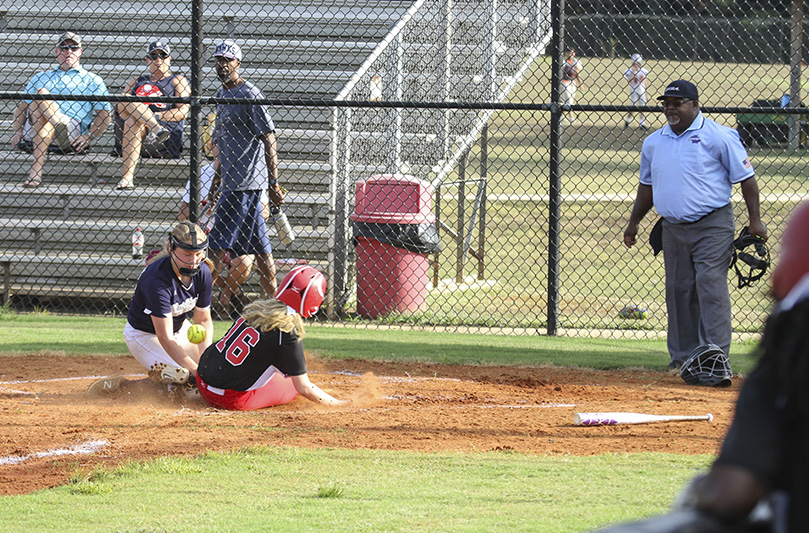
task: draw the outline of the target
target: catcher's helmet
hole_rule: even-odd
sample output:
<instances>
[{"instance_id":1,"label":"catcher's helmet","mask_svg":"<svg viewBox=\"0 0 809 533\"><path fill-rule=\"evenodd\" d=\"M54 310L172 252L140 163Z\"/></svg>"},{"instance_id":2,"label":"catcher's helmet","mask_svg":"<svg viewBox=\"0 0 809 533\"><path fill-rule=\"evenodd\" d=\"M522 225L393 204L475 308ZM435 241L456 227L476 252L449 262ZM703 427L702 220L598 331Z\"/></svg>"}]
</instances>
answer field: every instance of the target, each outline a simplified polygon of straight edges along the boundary
<instances>
[{"instance_id":1,"label":"catcher's helmet","mask_svg":"<svg viewBox=\"0 0 809 533\"><path fill-rule=\"evenodd\" d=\"M283 279L276 294L275 298L286 304L303 317L307 318L315 314L323 301L327 285L326 278L321 272L310 266L302 265L292 269Z\"/></svg>"},{"instance_id":2,"label":"catcher's helmet","mask_svg":"<svg viewBox=\"0 0 809 533\"><path fill-rule=\"evenodd\" d=\"M697 385L721 387L730 387L733 374L729 360L721 348L713 344L700 345L691 352L681 368L680 375L685 382L690 385Z\"/></svg>"},{"instance_id":3,"label":"catcher's helmet","mask_svg":"<svg viewBox=\"0 0 809 533\"><path fill-rule=\"evenodd\" d=\"M733 241L732 246L733 255L729 267L735 269L738 279L738 287L742 288L749 285L762 277L766 272L770 265L770 256L769 251L763 239L757 236L751 235L748 231L748 227L744 227L737 238ZM739 267L739 261L746 264L749 268L748 274L744 275Z\"/></svg>"}]
</instances>

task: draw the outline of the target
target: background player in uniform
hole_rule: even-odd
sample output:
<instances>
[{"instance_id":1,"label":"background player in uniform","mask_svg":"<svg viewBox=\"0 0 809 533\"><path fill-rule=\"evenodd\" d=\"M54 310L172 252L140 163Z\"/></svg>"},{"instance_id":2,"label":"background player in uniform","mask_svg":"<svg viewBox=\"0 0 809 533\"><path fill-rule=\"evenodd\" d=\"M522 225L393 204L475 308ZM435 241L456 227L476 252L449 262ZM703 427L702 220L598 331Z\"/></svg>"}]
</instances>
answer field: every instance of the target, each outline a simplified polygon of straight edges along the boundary
<instances>
[{"instance_id":1,"label":"background player in uniform","mask_svg":"<svg viewBox=\"0 0 809 533\"><path fill-rule=\"evenodd\" d=\"M117 105L116 136L120 133L121 139L117 140L123 160L123 176L116 188L120 190L132 190L134 186L134 173L141 156L165 158L180 158L182 149L184 121L190 108L189 104L160 103L122 102ZM171 58L169 45L161 41L154 41L148 46L145 58L150 74L131 79L123 91L124 95L151 96L174 96L187 97L191 94L190 84L184 76L171 72Z\"/></svg>"},{"instance_id":2,"label":"background player in uniform","mask_svg":"<svg viewBox=\"0 0 809 533\"><path fill-rule=\"evenodd\" d=\"M199 226L186 222L180 222L171 232L165 250L153 258L139 277L129 308L124 334L127 346L134 357L147 369L164 369L166 382L184 383L196 373L200 355L211 343L213 332L213 324L210 311L212 287L212 274L206 261L207 249L207 236ZM190 326L187 315L193 311L194 324L201 324L207 331L206 339L201 344L191 344L187 338L187 331Z\"/></svg>"},{"instance_id":3,"label":"background player in uniform","mask_svg":"<svg viewBox=\"0 0 809 533\"><path fill-rule=\"evenodd\" d=\"M565 51L565 60L562 64L562 75L560 91L562 104L574 105L576 92L579 85L583 86L583 79L581 75L583 64L576 56L575 48L570 47ZM568 112L567 117L572 125L574 122L574 116L572 112Z\"/></svg>"},{"instance_id":4,"label":"background player in uniform","mask_svg":"<svg viewBox=\"0 0 809 533\"><path fill-rule=\"evenodd\" d=\"M629 88L630 104L634 106L645 106L647 102L646 91L646 79L648 75L648 70L642 67L643 60L640 54L635 53L631 55L632 65L624 73L624 79L628 82ZM640 128L644 130L649 130L645 123L645 116L643 112L638 112ZM629 111L625 118L624 128L629 127L633 113Z\"/></svg>"},{"instance_id":5,"label":"background player in uniform","mask_svg":"<svg viewBox=\"0 0 809 533\"><path fill-rule=\"evenodd\" d=\"M237 319L222 339L205 350L200 360L197 379L200 394L209 403L220 408L238 410L252 410L291 402L299 393L310 400L327 405L341 405L349 402L334 398L309 380L301 340L304 336L303 319L317 312L323 300L326 288L326 280L322 273L309 266L298 266L284 277L275 299L256 301L246 306L241 317Z\"/></svg>"}]
</instances>

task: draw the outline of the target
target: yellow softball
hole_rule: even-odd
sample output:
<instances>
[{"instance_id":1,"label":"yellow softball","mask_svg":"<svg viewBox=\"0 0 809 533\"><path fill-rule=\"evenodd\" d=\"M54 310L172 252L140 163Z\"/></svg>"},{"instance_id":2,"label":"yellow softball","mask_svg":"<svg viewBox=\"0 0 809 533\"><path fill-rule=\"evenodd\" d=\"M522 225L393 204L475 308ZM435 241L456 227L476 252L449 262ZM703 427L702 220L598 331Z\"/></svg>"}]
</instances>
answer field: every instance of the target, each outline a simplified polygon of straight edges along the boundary
<instances>
[{"instance_id":1,"label":"yellow softball","mask_svg":"<svg viewBox=\"0 0 809 533\"><path fill-rule=\"evenodd\" d=\"M202 343L205 339L207 335L206 329L201 325L192 325L187 332L187 337L190 342L196 344Z\"/></svg>"}]
</instances>

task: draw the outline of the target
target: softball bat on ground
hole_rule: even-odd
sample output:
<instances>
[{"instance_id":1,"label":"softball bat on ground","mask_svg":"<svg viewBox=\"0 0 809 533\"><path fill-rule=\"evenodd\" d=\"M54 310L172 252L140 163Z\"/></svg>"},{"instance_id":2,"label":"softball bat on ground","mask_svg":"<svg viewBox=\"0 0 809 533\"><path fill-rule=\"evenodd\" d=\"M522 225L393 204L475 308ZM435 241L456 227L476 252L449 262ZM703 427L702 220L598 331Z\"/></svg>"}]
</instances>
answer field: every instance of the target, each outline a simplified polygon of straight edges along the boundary
<instances>
[{"instance_id":1,"label":"softball bat on ground","mask_svg":"<svg viewBox=\"0 0 809 533\"><path fill-rule=\"evenodd\" d=\"M590 413L575 413L574 418L574 424L586 426L627 424L636 424L656 422L683 421L697 421L702 420L710 422L714 419L711 413L704 415L657 415L640 413L620 412L592 412Z\"/></svg>"}]
</instances>

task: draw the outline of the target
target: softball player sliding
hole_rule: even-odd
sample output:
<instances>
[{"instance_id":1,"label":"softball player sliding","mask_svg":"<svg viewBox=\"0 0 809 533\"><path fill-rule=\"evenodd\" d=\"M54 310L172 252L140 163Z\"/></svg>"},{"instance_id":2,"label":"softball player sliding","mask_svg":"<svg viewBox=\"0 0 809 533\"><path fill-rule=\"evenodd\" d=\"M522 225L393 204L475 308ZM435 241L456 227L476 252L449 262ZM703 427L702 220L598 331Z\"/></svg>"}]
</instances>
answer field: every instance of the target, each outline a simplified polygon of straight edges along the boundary
<instances>
[{"instance_id":1,"label":"softball player sliding","mask_svg":"<svg viewBox=\"0 0 809 533\"><path fill-rule=\"evenodd\" d=\"M334 398L309 380L301 340L304 336L303 319L316 313L322 303L326 288L326 280L323 274L309 266L300 266L293 269L285 276L274 299L256 301L247 306L222 339L208 347L201 356L196 381L201 396L209 403L220 408L235 410L250 410L288 403L300 394L310 400L327 405L341 405L349 402Z\"/></svg>"}]
</instances>

